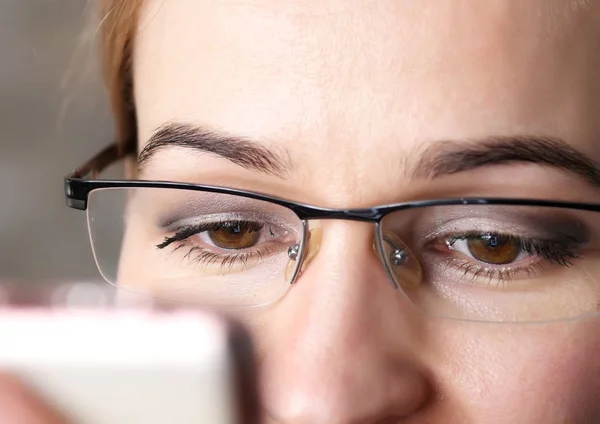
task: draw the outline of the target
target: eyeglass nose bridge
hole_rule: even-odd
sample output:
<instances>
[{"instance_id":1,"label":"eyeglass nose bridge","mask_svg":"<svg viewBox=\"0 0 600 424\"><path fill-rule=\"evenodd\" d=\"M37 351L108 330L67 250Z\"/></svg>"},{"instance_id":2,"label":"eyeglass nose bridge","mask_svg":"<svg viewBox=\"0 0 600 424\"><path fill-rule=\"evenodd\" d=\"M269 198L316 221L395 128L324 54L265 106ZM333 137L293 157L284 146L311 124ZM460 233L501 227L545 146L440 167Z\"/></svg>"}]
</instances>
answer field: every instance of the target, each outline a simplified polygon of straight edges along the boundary
<instances>
[{"instance_id":1,"label":"eyeglass nose bridge","mask_svg":"<svg viewBox=\"0 0 600 424\"><path fill-rule=\"evenodd\" d=\"M422 271L418 260L405 243L396 236L384 236L381 232L380 223L376 223L376 235L373 242L373 249L380 259L388 275L388 279L395 289L400 289L399 280L405 288L415 288L421 283ZM286 275L292 285L319 252L322 240L322 228L308 229L308 221L304 220L302 242L289 246L287 254L289 259L286 271ZM390 248L386 249L385 242ZM399 278L396 274L400 275L404 278ZM412 270L413 275L408 275Z\"/></svg>"}]
</instances>

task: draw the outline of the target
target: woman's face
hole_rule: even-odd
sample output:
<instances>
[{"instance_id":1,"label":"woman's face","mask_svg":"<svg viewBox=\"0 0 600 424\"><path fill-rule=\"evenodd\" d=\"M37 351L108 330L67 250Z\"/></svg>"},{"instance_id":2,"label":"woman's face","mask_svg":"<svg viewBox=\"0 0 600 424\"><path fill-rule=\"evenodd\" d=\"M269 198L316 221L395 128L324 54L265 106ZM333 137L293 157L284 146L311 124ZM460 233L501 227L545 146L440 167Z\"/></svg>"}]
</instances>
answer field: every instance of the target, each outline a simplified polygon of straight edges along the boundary
<instances>
[{"instance_id":1,"label":"woman's face","mask_svg":"<svg viewBox=\"0 0 600 424\"><path fill-rule=\"evenodd\" d=\"M175 145L177 130L168 133L172 138L154 149L138 175L143 179L181 181L241 188L331 208L358 208L421 199L469 196L521 197L600 202L599 175L591 172L592 161L600 161L600 9L590 1L508 0L499 1L303 0L282 2L271 0L184 0L170 1L147 0L135 43L134 79L141 151L159 128L186 128L189 134L225 134L231 137L219 152ZM600 423L600 320L592 319L550 324L487 324L424 318L410 312L402 295L392 291L384 269L373 248L373 225L334 219L320 222L320 250L282 300L270 306L252 309L244 317L255 336L260 358L263 396L267 415L276 423ZM139 281L145 281L152 264L140 262L140 255L124 250L122 268ZM255 161L227 160L246 151ZM590 168L576 167L586 155Z\"/></svg>"}]
</instances>

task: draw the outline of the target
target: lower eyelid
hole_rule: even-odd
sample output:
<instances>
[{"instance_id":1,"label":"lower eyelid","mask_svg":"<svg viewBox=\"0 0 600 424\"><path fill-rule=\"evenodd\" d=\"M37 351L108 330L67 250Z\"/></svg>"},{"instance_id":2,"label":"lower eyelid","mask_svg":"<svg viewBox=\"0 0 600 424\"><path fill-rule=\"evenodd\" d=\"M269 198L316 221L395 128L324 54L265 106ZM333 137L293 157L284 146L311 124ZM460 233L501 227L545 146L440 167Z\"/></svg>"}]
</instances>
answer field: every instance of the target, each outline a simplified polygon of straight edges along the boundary
<instances>
[{"instance_id":1,"label":"lower eyelid","mask_svg":"<svg viewBox=\"0 0 600 424\"><path fill-rule=\"evenodd\" d=\"M439 254L430 253L438 258L429 257L425 260L429 265L430 272L436 275L440 275L439 273L455 272L460 274L465 277L498 279L511 278L515 276L531 276L539 271L546 263L539 257L533 257L527 258L518 262L501 265L497 265L482 263L463 255L459 256L450 254L445 255L440 258Z\"/></svg>"},{"instance_id":2,"label":"lower eyelid","mask_svg":"<svg viewBox=\"0 0 600 424\"><path fill-rule=\"evenodd\" d=\"M493 284L506 284L510 283L512 279L526 278L535 279L543 269L543 263L540 261L534 261L530 264L526 265L497 267L493 266L484 266L471 262L452 257L445 260L441 264L437 264L434 273L443 275L447 273L459 273L460 277L472 282L475 285L480 285L482 279ZM454 278L454 277L437 277L437 279Z\"/></svg>"}]
</instances>

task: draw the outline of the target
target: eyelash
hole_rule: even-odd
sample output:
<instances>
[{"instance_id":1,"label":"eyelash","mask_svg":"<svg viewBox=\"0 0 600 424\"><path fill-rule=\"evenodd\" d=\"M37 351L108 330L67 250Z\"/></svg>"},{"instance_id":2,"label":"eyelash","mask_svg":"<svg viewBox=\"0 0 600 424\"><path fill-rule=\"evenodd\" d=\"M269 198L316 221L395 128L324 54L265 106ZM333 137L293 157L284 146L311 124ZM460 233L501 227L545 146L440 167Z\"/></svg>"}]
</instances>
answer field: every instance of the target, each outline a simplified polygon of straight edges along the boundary
<instances>
[{"instance_id":1,"label":"eyelash","mask_svg":"<svg viewBox=\"0 0 600 424\"><path fill-rule=\"evenodd\" d=\"M259 260L262 260L264 253L258 250L241 253L231 254L217 254L201 248L197 246L189 246L189 244L184 242L172 251L176 251L184 247L190 247L189 251L182 257L189 260L191 264L196 263L208 266L216 264L223 270L233 267L236 263L241 262L242 266L245 267L248 261L255 258ZM192 258L192 253L195 256Z\"/></svg>"},{"instance_id":2,"label":"eyelash","mask_svg":"<svg viewBox=\"0 0 600 424\"><path fill-rule=\"evenodd\" d=\"M543 266L542 261L555 265L566 267L572 266L575 260L582 258L575 250L581 243L574 239L558 240L527 238L506 234L497 234L506 238L510 242L516 243L520 250L534 258L540 258L537 262L526 266L511 267L511 265L497 266L485 264L479 265L471 261L477 260L472 258L463 259L452 255L452 251L445 251L449 256L444 260L445 264L461 271L465 277L470 274L472 281L478 278L484 277L488 279L488 283L497 282L497 285L506 284L521 274L530 275L540 270ZM441 237L437 240L451 240L450 245L459 240L467 240L481 237L482 232L467 232L457 235Z\"/></svg>"}]
</instances>

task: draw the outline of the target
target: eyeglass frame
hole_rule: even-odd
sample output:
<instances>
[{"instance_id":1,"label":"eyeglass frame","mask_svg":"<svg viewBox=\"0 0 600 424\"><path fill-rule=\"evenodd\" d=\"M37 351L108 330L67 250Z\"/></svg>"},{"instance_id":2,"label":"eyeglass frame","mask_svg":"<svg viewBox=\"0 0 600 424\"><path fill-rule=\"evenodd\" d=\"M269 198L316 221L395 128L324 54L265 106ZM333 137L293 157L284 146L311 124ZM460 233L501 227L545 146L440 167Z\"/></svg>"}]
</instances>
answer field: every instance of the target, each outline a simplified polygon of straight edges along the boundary
<instances>
[{"instance_id":1,"label":"eyeglass frame","mask_svg":"<svg viewBox=\"0 0 600 424\"><path fill-rule=\"evenodd\" d=\"M93 190L111 188L147 188L174 189L215 193L245 197L278 205L286 208L295 213L302 223L303 229L301 242L290 247L298 246L297 266L289 284L294 284L300 273L306 254L306 244L309 220L335 219L356 221L374 224L377 236L376 241L380 254L384 252L383 240L380 229L381 221L386 215L403 210L440 206L467 205L490 205L547 207L596 212L600 212L600 204L591 203L522 198L482 197L466 197L423 200L403 202L367 208L353 208L345 209L327 208L310 205L252 191L225 187L172 181L97 179L98 174L114 163L129 156L135 156L134 147L124 151L118 143L112 143L63 179L67 206L79 210L87 210L88 196ZM399 285L385 261L381 258L389 280L395 289L399 289ZM92 173L92 179L85 178Z\"/></svg>"}]
</instances>

